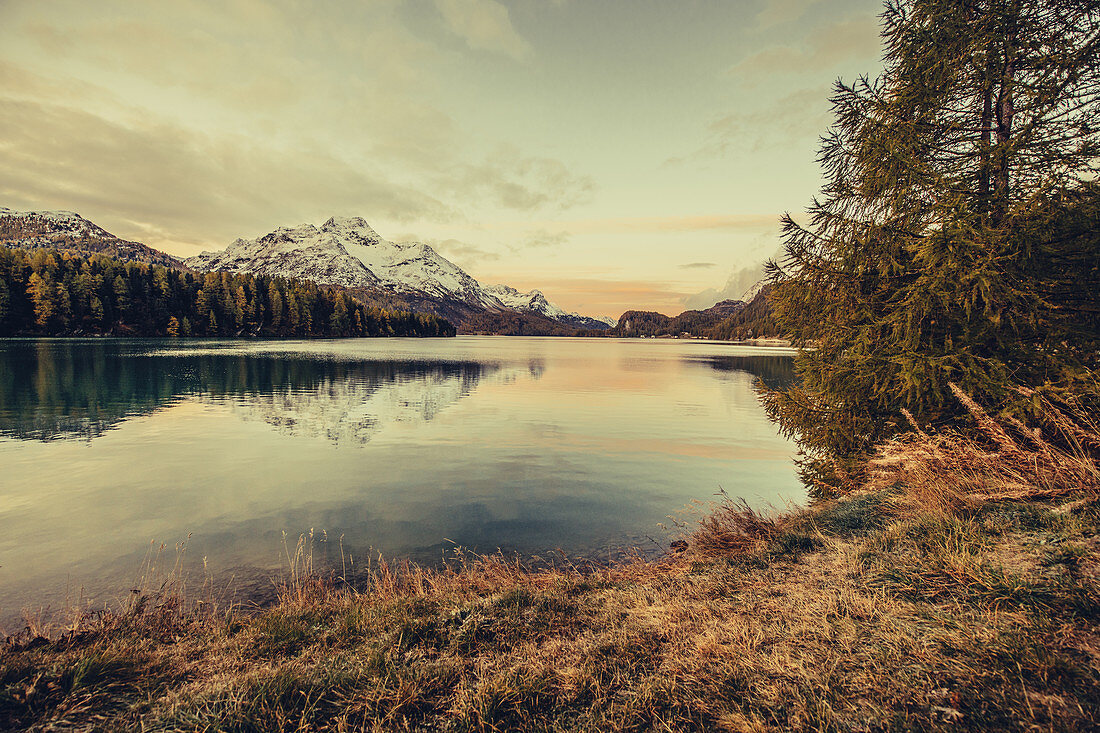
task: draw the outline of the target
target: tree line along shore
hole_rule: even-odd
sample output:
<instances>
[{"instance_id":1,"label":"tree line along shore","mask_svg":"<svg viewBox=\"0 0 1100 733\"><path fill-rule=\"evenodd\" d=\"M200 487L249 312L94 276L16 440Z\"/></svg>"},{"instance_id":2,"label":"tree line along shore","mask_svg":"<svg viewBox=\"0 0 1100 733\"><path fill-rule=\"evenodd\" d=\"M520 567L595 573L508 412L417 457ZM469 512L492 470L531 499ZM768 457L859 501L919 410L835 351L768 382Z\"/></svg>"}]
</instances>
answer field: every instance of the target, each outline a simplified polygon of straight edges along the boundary
<instances>
[{"instance_id":1,"label":"tree line along shore","mask_svg":"<svg viewBox=\"0 0 1100 733\"><path fill-rule=\"evenodd\" d=\"M387 310L370 306L338 288L319 286L309 281L227 273L198 273L157 265L41 249L30 251L0 247L0 336L25 335L215 336L331 337L350 336L453 336L456 328L444 319L431 314Z\"/></svg>"}]
</instances>

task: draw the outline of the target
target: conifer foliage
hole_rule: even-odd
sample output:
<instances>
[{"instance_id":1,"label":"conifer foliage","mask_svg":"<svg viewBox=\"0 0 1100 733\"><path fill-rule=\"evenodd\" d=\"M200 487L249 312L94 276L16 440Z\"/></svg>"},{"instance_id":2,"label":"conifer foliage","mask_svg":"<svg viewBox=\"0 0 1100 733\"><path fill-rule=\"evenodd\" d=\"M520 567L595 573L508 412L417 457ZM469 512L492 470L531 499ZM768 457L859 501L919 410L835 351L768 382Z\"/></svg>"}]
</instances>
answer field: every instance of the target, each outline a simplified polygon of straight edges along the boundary
<instances>
[{"instance_id":1,"label":"conifer foliage","mask_svg":"<svg viewBox=\"0 0 1100 733\"><path fill-rule=\"evenodd\" d=\"M775 318L795 341L814 346L798 357L801 387L765 394L767 410L810 452L809 468L838 464L827 459L861 456L896 429L903 407L926 424L960 424L965 418L947 385L952 381L980 402L1013 412L1026 409L1014 384L1073 391L1096 404L1100 343L1100 186L1096 179L1100 138L1100 2L1078 0L896 0L883 11L884 74L836 86L832 101L835 123L823 139L819 157L828 180L803 225L784 217L784 256L770 264Z\"/></svg>"},{"instance_id":2,"label":"conifer foliage","mask_svg":"<svg viewBox=\"0 0 1100 733\"><path fill-rule=\"evenodd\" d=\"M31 252L0 247L0 336L98 334L157 336L454 336L454 326L435 315L382 310L368 306L339 289L321 287L311 282L273 277L213 272L198 273L142 263L124 262L101 256L83 257L72 253L41 249Z\"/></svg>"}]
</instances>

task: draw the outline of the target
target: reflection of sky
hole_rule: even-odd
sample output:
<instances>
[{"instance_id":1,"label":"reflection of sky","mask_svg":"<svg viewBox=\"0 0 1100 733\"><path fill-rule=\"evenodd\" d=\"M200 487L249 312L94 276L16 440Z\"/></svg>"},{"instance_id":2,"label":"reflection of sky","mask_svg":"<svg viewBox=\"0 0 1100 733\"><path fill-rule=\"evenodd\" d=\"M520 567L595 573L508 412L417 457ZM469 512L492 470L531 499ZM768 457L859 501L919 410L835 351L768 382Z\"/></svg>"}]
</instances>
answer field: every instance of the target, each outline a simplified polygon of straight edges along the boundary
<instances>
[{"instance_id":1,"label":"reflection of sky","mask_svg":"<svg viewBox=\"0 0 1100 733\"><path fill-rule=\"evenodd\" d=\"M487 551L503 548L531 554L560 546L573 553L598 554L610 546L643 543L666 517L696 499L710 499L719 487L758 504L802 498L790 461L791 447L765 418L752 391L752 374L711 368L709 357L739 348L719 344L521 339L461 339L444 341L319 341L315 350L327 359L432 358L467 362L479 353L488 367L401 376L363 390L354 381L324 380L309 389L283 390L276 385L251 385L249 391L216 398L189 394L148 414L132 416L93 440L0 440L0 462L5 480L0 495L0 582L20 603L58 597L66 577L97 590L126 580L150 540L174 542L192 533L193 558L208 557L212 568L280 566L281 535L324 529L356 555L372 546L386 554L433 559L452 541ZM242 347L246 353L302 349L261 343ZM359 425L370 434L366 442L342 438ZM19 609L4 606L0 619Z\"/></svg>"}]
</instances>

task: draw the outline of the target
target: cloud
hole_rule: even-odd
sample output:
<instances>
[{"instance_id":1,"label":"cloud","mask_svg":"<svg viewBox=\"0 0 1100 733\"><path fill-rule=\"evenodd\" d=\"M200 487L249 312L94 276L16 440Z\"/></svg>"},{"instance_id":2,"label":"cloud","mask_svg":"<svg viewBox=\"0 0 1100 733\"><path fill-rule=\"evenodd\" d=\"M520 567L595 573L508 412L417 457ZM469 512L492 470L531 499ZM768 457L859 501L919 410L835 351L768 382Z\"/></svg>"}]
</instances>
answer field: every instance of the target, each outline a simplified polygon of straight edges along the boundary
<instances>
[{"instance_id":1,"label":"cloud","mask_svg":"<svg viewBox=\"0 0 1100 733\"><path fill-rule=\"evenodd\" d=\"M681 269L709 269L717 266L717 263L711 262L694 262L690 263L682 264L678 266Z\"/></svg>"},{"instance_id":2,"label":"cloud","mask_svg":"<svg viewBox=\"0 0 1100 733\"><path fill-rule=\"evenodd\" d=\"M755 18L757 31L766 30L781 25L798 21L807 13L810 8L820 3L822 0L767 0Z\"/></svg>"},{"instance_id":3,"label":"cloud","mask_svg":"<svg viewBox=\"0 0 1100 733\"><path fill-rule=\"evenodd\" d=\"M434 239L421 240L413 236L401 235L397 239L408 241L424 241L445 257L452 260L464 263L463 269L467 269L471 265L476 263L500 260L502 255L479 246L453 238L440 240Z\"/></svg>"},{"instance_id":4,"label":"cloud","mask_svg":"<svg viewBox=\"0 0 1100 733\"><path fill-rule=\"evenodd\" d=\"M436 180L436 184L454 196L487 197L503 208L527 212L542 208L551 208L562 211L590 200L595 187L593 178L583 175L575 175L561 162L551 158L527 156L513 146L500 145L479 164L459 163L442 171Z\"/></svg>"},{"instance_id":5,"label":"cloud","mask_svg":"<svg viewBox=\"0 0 1100 733\"><path fill-rule=\"evenodd\" d=\"M464 39L470 48L503 54L520 61L530 58L533 54L532 46L514 29L507 7L494 0L435 0L435 5L450 30Z\"/></svg>"},{"instance_id":6,"label":"cloud","mask_svg":"<svg viewBox=\"0 0 1100 733\"><path fill-rule=\"evenodd\" d=\"M0 137L0 190L12 204L77 209L124 236L160 244L220 246L231 239L337 213L357 213L386 224L452 221L498 209L559 212L591 198L594 181L552 158L530 154L514 146L488 146L441 109L440 92L447 53L416 33L436 15L431 5L411 11L401 0L336 1L321 12L295 1L235 0L224 7L211 0L187 0L167 5L105 0L93 10L74 0L58 0L46 6L3 6L0 61L0 123L13 130ZM523 56L527 47L511 26L506 8L491 1L440 5L471 41Z\"/></svg>"},{"instance_id":7,"label":"cloud","mask_svg":"<svg viewBox=\"0 0 1100 733\"><path fill-rule=\"evenodd\" d=\"M826 131L831 119L829 109L827 89L803 89L791 93L755 111L739 111L716 119L708 124L706 140L699 148L687 154L666 159L662 165L670 166L711 161L734 153L755 152L815 139Z\"/></svg>"},{"instance_id":8,"label":"cloud","mask_svg":"<svg viewBox=\"0 0 1100 733\"><path fill-rule=\"evenodd\" d=\"M779 214L735 214L731 215L703 215L656 217L622 217L599 219L544 221L529 221L524 223L525 227L536 226L540 231L573 234L683 233L718 230L748 231L772 228L778 229ZM489 228L507 228L514 225L506 222Z\"/></svg>"},{"instance_id":9,"label":"cloud","mask_svg":"<svg viewBox=\"0 0 1100 733\"><path fill-rule=\"evenodd\" d=\"M835 23L819 31L812 33L796 46L789 45L771 46L749 56L732 67L729 73L741 79L753 79L758 81L774 73L788 73L831 68L847 60L874 56L880 48L879 23L873 18L861 17Z\"/></svg>"},{"instance_id":10,"label":"cloud","mask_svg":"<svg viewBox=\"0 0 1100 733\"><path fill-rule=\"evenodd\" d=\"M795 139L820 135L825 131L830 119L827 96L823 90L805 89L790 93L757 112L736 113L714 120L708 127L712 143L717 141L723 154L734 141L758 149L771 144L780 145Z\"/></svg>"},{"instance_id":11,"label":"cloud","mask_svg":"<svg viewBox=\"0 0 1100 733\"><path fill-rule=\"evenodd\" d=\"M731 273L723 287L719 288L710 288L694 294L683 297L680 302L688 309L706 309L723 300L731 299L740 300L758 282L764 277L764 271L763 262L741 268Z\"/></svg>"},{"instance_id":12,"label":"cloud","mask_svg":"<svg viewBox=\"0 0 1100 733\"><path fill-rule=\"evenodd\" d=\"M526 237L516 249L521 249L530 247L539 248L554 248L562 245L569 241L572 237L571 233L567 231L550 231L546 229L539 229Z\"/></svg>"},{"instance_id":13,"label":"cloud","mask_svg":"<svg viewBox=\"0 0 1100 733\"><path fill-rule=\"evenodd\" d=\"M245 232L267 231L277 224L292 224L343 212L369 211L398 221L449 220L456 214L442 202L415 189L399 186L381 176L314 149L276 149L256 146L246 138L212 138L161 122L125 124L63 106L0 98L0 128L7 130L0 148L0 194L6 200L32 208L78 209L121 235L144 239L155 245L160 238L182 240L168 232L193 231L198 219L209 236L225 243Z\"/></svg>"},{"instance_id":14,"label":"cloud","mask_svg":"<svg viewBox=\"0 0 1100 733\"><path fill-rule=\"evenodd\" d=\"M386 115L369 115L360 100L372 97L355 79L342 80L350 94L332 94L332 103L325 106L327 129L312 129L287 111L288 99L275 99L265 113L282 115L277 134L256 134L255 123L264 124L263 113L234 126L205 127L194 119L169 118L136 104L148 101L68 75L45 76L0 58L0 125L12 131L0 140L0 192L10 204L30 208L77 209L118 234L183 254L282 226L344 213L398 222L445 222L462 218L462 209L498 205L529 212L543 207L557 212L589 197L594 186L591 178L573 175L559 160L524 155L518 148L499 145L478 164L461 159L462 139L449 118L434 109L409 100L389 105ZM181 87L153 74L159 94L175 95ZM217 95L202 95L195 91L199 109L217 109ZM347 145L355 139L366 149ZM69 52L81 45L76 37Z\"/></svg>"}]
</instances>

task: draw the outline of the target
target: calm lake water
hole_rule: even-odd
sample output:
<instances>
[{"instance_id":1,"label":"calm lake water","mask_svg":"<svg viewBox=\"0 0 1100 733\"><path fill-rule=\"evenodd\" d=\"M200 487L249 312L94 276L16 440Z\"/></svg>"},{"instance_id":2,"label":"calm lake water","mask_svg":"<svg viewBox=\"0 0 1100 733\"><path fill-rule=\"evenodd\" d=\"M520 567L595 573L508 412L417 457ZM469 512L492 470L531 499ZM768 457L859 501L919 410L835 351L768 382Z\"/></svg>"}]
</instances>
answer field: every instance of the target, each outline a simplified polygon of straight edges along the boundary
<instances>
[{"instance_id":1,"label":"calm lake water","mask_svg":"<svg viewBox=\"0 0 1100 733\"><path fill-rule=\"evenodd\" d=\"M16 630L22 609L59 608L78 602L99 607L125 597L152 546L185 542L184 563L190 573L203 573L239 599L270 594L271 578L287 568L283 540L313 531L321 555L340 565L338 545L360 565L371 553L434 562L458 547L542 557L558 548L573 557L608 558L634 546L648 553L666 549L672 522L694 500L712 500L720 488L757 506L805 500L792 463L793 447L765 417L752 390L757 378L776 384L792 379L790 354L780 351L692 341L476 337L435 340L402 339L310 341L0 340L0 620L8 633Z\"/></svg>"}]
</instances>

